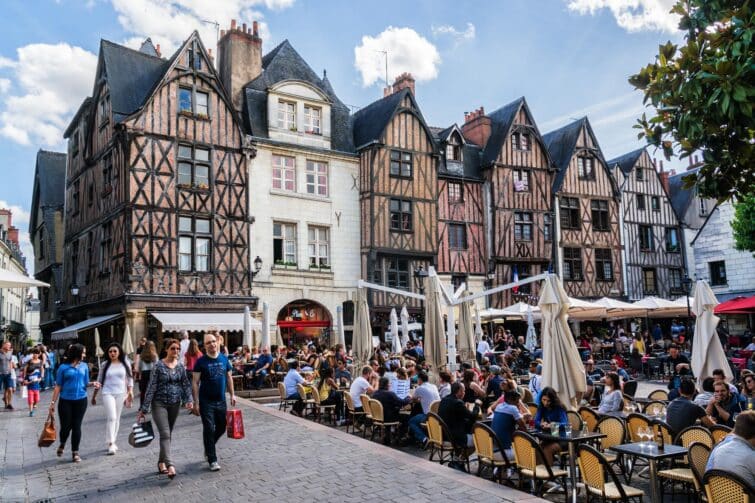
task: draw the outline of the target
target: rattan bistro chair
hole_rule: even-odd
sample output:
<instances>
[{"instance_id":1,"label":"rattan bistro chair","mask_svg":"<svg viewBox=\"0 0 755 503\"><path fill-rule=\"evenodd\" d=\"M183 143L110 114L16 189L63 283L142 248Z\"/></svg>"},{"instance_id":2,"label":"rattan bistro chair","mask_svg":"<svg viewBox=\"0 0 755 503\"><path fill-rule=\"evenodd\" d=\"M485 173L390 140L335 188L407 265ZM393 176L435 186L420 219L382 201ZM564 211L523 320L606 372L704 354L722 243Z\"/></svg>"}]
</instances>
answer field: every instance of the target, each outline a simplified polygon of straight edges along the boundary
<instances>
[{"instance_id":1,"label":"rattan bistro chair","mask_svg":"<svg viewBox=\"0 0 755 503\"><path fill-rule=\"evenodd\" d=\"M301 383L296 385L299 395L304 403L304 407L302 413L306 417L308 408L310 413L316 414L315 405L314 399L308 397L310 393L307 390ZM313 390L315 388L309 388Z\"/></svg>"},{"instance_id":2,"label":"rattan bistro chair","mask_svg":"<svg viewBox=\"0 0 755 503\"><path fill-rule=\"evenodd\" d=\"M380 401L373 399L369 399L370 409L372 416L373 424L371 436L371 440L373 440L376 432L379 431L383 440L386 438L386 433L390 431L391 428L398 428L401 423L397 421L391 422L386 422L384 416L384 411L382 403Z\"/></svg>"},{"instance_id":3,"label":"rattan bistro chair","mask_svg":"<svg viewBox=\"0 0 755 503\"><path fill-rule=\"evenodd\" d=\"M607 462L611 465L618 466L622 473L624 473L624 469L622 456L608 452L611 447L623 444L626 436L626 429L623 420L616 417L606 416L600 420L595 430L607 436L600 439L600 444L602 453Z\"/></svg>"},{"instance_id":4,"label":"rattan bistro chair","mask_svg":"<svg viewBox=\"0 0 755 503\"><path fill-rule=\"evenodd\" d=\"M545 456L540 445L534 437L522 431L516 431L513 433L512 444L517 470L519 474L519 487L522 488L524 478L528 478L533 480L535 485L535 491L537 496L542 496L543 483L538 490L538 482L552 481L559 480L565 492L565 501L568 502L570 498L570 493L567 489L567 482L568 474L567 470L553 468L546 464L538 464L538 459L544 460Z\"/></svg>"},{"instance_id":5,"label":"rattan bistro chair","mask_svg":"<svg viewBox=\"0 0 755 503\"><path fill-rule=\"evenodd\" d=\"M711 435L713 439L714 445L718 444L722 440L730 433L732 432L732 428L724 425L715 425L710 428Z\"/></svg>"},{"instance_id":6,"label":"rattan bistro chair","mask_svg":"<svg viewBox=\"0 0 755 503\"><path fill-rule=\"evenodd\" d=\"M373 418L370 406L370 399L369 395L365 394L361 394L360 399L364 413L364 418L365 420L363 432L363 438L366 438L368 427L372 433L373 426Z\"/></svg>"},{"instance_id":7,"label":"rattan bistro chair","mask_svg":"<svg viewBox=\"0 0 755 503\"><path fill-rule=\"evenodd\" d=\"M652 427L650 420L642 414L636 413L630 413L626 419L626 426L628 441L634 443L644 441L638 434L640 428L648 428ZM646 460L632 456L629 456L627 469L625 472L625 479L627 483L631 483L631 480L635 466L639 466L647 468L648 464Z\"/></svg>"},{"instance_id":8,"label":"rattan bistro chair","mask_svg":"<svg viewBox=\"0 0 755 503\"><path fill-rule=\"evenodd\" d=\"M480 476L483 466L491 466L491 472L495 474L495 468L498 468L496 479L499 483L503 482L504 477L509 471L513 467L508 458L505 451L501 445L499 439L493 430L486 425L478 422L473 426L473 437L478 464L477 475Z\"/></svg>"},{"instance_id":9,"label":"rattan bistro chair","mask_svg":"<svg viewBox=\"0 0 755 503\"><path fill-rule=\"evenodd\" d=\"M578 463L582 480L586 488L586 501L589 503L591 496L596 496L604 500L627 502L638 499L641 503L645 491L621 483L604 456L591 446L583 444L578 446Z\"/></svg>"},{"instance_id":10,"label":"rattan bistro chair","mask_svg":"<svg viewBox=\"0 0 755 503\"><path fill-rule=\"evenodd\" d=\"M709 458L712 450L704 444L695 442L689 447L689 452L690 468L694 477L694 484L696 493L700 495L703 500L707 499L705 495L703 480Z\"/></svg>"},{"instance_id":11,"label":"rattan bistro chair","mask_svg":"<svg viewBox=\"0 0 755 503\"><path fill-rule=\"evenodd\" d=\"M598 414L592 409L584 406L579 408L578 412L582 419L587 425L589 431L594 432L600 418Z\"/></svg>"},{"instance_id":12,"label":"rattan bistro chair","mask_svg":"<svg viewBox=\"0 0 755 503\"><path fill-rule=\"evenodd\" d=\"M318 422L322 423L322 420L324 413L327 413L329 418L331 419L332 424L336 424L335 404L326 405L322 404L321 398L319 392L319 391L316 387L312 387L313 410L316 410L316 415Z\"/></svg>"},{"instance_id":13,"label":"rattan bistro chair","mask_svg":"<svg viewBox=\"0 0 755 503\"><path fill-rule=\"evenodd\" d=\"M751 503L755 497L753 490L742 478L732 473L717 469L713 469L705 473L703 480L708 503Z\"/></svg>"},{"instance_id":14,"label":"rattan bistro chair","mask_svg":"<svg viewBox=\"0 0 755 503\"><path fill-rule=\"evenodd\" d=\"M536 416L538 408L537 404L533 403L527 403L526 405L530 413L533 418Z\"/></svg>"},{"instance_id":15,"label":"rattan bistro chair","mask_svg":"<svg viewBox=\"0 0 755 503\"><path fill-rule=\"evenodd\" d=\"M711 450L706 444L699 442L694 442L688 446L689 451L688 458L690 462L690 467L685 467L681 466L659 471L658 474L661 484L661 491L663 492L666 481L672 484L680 483L692 489L695 494L699 493L703 491L702 480L702 475L705 471L706 466Z\"/></svg>"},{"instance_id":16,"label":"rattan bistro chair","mask_svg":"<svg viewBox=\"0 0 755 503\"><path fill-rule=\"evenodd\" d=\"M664 390L655 390L648 395L648 399L652 400L656 400L660 401L664 400L668 400L668 393Z\"/></svg>"},{"instance_id":17,"label":"rattan bistro chair","mask_svg":"<svg viewBox=\"0 0 755 503\"><path fill-rule=\"evenodd\" d=\"M572 431L581 431L583 425L583 421L580 415L576 411L568 410L567 413L567 418L571 426Z\"/></svg>"},{"instance_id":18,"label":"rattan bistro chair","mask_svg":"<svg viewBox=\"0 0 755 503\"><path fill-rule=\"evenodd\" d=\"M346 423L346 432L349 433L349 425L352 429L352 433L357 431L357 427L356 429L358 418L365 415L364 411L360 412L357 412L354 403L353 399L350 393L347 390L343 395L345 400L347 415L347 419L351 419Z\"/></svg>"},{"instance_id":19,"label":"rattan bistro chair","mask_svg":"<svg viewBox=\"0 0 755 503\"><path fill-rule=\"evenodd\" d=\"M674 441L675 444L685 447L689 447L694 442L700 442L712 449L713 445L713 437L707 428L700 426L689 426L678 433Z\"/></svg>"},{"instance_id":20,"label":"rattan bistro chair","mask_svg":"<svg viewBox=\"0 0 755 503\"><path fill-rule=\"evenodd\" d=\"M287 396L285 386L283 382L278 382L277 387L280 395L279 410L286 411L289 406L293 406L297 400L293 399L288 399Z\"/></svg>"},{"instance_id":21,"label":"rattan bistro chair","mask_svg":"<svg viewBox=\"0 0 755 503\"><path fill-rule=\"evenodd\" d=\"M445 425L442 419L435 412L429 412L426 420L430 450L429 461L432 461L436 451L439 455L439 461L441 465L446 461L452 461L453 445L449 436L447 436Z\"/></svg>"}]
</instances>

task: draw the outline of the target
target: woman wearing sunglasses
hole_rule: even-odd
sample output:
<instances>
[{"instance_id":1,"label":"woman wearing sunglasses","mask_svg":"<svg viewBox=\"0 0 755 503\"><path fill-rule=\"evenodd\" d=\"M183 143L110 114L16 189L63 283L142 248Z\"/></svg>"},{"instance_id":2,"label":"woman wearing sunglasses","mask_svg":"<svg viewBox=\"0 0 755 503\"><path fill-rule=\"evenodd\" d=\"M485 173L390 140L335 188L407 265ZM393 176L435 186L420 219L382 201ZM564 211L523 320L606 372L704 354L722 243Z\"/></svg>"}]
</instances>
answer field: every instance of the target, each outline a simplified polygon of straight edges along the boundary
<instances>
[{"instance_id":1,"label":"woman wearing sunglasses","mask_svg":"<svg viewBox=\"0 0 755 503\"><path fill-rule=\"evenodd\" d=\"M121 414L124 406L131 408L133 401L133 378L131 370L131 364L126 358L119 343L112 342L107 348L107 360L102 367L98 377L102 394L102 400L106 408L107 418L105 435L108 455L114 455L118 450L116 440L120 425ZM97 395L99 390L95 390L91 400L92 405L96 405Z\"/></svg>"},{"instance_id":2,"label":"woman wearing sunglasses","mask_svg":"<svg viewBox=\"0 0 755 503\"><path fill-rule=\"evenodd\" d=\"M193 409L193 402L191 384L183 364L179 361L180 349L180 342L175 339L165 339L165 345L167 356L163 359L158 361L152 370L144 399L137 415L137 421L141 422L152 406L152 414L160 436L160 452L158 462L158 473L167 475L172 479L176 476L176 471L171 459L170 452L172 431L183 401L188 410Z\"/></svg>"}]
</instances>

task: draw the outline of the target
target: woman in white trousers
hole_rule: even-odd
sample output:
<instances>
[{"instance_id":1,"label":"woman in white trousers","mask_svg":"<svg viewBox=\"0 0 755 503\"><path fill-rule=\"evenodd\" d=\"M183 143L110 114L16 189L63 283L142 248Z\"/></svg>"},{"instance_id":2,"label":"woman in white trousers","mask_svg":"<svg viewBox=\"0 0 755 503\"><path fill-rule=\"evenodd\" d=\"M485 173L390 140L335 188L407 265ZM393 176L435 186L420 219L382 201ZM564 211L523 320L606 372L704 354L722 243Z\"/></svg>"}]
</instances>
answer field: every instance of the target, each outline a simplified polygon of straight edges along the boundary
<instances>
[{"instance_id":1,"label":"woman in white trousers","mask_svg":"<svg viewBox=\"0 0 755 503\"><path fill-rule=\"evenodd\" d=\"M101 386L102 400L107 412L107 419L105 437L108 455L114 455L117 451L116 439L119 430L121 413L124 405L130 408L133 402L133 378L131 370L131 364L124 355L121 346L114 342L107 347L107 360L100 369L98 380ZM98 389L94 391L92 398L92 405L96 405Z\"/></svg>"}]
</instances>

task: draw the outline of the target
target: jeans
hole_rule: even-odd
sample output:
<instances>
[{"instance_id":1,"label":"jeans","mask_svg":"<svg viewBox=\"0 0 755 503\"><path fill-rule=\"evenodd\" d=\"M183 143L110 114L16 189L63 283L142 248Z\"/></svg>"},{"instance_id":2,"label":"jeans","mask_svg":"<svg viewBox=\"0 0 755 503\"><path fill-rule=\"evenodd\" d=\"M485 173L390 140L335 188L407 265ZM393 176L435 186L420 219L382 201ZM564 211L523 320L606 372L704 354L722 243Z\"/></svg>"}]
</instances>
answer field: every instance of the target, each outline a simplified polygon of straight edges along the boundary
<instances>
[{"instance_id":1,"label":"jeans","mask_svg":"<svg viewBox=\"0 0 755 503\"><path fill-rule=\"evenodd\" d=\"M423 429L420 425L427 420L427 414L418 414L409 419L409 429L413 437L420 442L424 442L427 437Z\"/></svg>"},{"instance_id":2,"label":"jeans","mask_svg":"<svg viewBox=\"0 0 755 503\"><path fill-rule=\"evenodd\" d=\"M260 388L264 382L265 377L268 375L268 370L255 370L254 372L253 385L255 388Z\"/></svg>"},{"instance_id":3,"label":"jeans","mask_svg":"<svg viewBox=\"0 0 755 503\"><path fill-rule=\"evenodd\" d=\"M226 432L226 401L204 402L200 401L199 407L203 426L203 440L205 452L209 464L213 463L217 461L216 449L215 444Z\"/></svg>"},{"instance_id":4,"label":"jeans","mask_svg":"<svg viewBox=\"0 0 755 503\"><path fill-rule=\"evenodd\" d=\"M149 382L150 378L151 370L144 370L146 371L141 371L139 383L140 395L140 405L143 404L146 392Z\"/></svg>"},{"instance_id":5,"label":"jeans","mask_svg":"<svg viewBox=\"0 0 755 503\"><path fill-rule=\"evenodd\" d=\"M170 455L170 449L172 437L172 431L180 410L180 403L170 405L155 401L153 404L152 415L160 436L160 451L158 463L163 463L168 467L173 465ZM225 415L222 416L225 420Z\"/></svg>"},{"instance_id":6,"label":"jeans","mask_svg":"<svg viewBox=\"0 0 755 503\"><path fill-rule=\"evenodd\" d=\"M106 444L109 446L111 444L115 444L120 425L120 418L124 405L125 393L121 393L117 394L103 394L102 400L106 410L107 416L105 435Z\"/></svg>"},{"instance_id":7,"label":"jeans","mask_svg":"<svg viewBox=\"0 0 755 503\"><path fill-rule=\"evenodd\" d=\"M60 445L64 447L70 433L72 452L78 452L81 438L81 426L87 407L87 398L83 398L79 400L69 400L61 398L59 400L58 410L60 421Z\"/></svg>"},{"instance_id":8,"label":"jeans","mask_svg":"<svg viewBox=\"0 0 755 503\"><path fill-rule=\"evenodd\" d=\"M286 400L296 400L291 409L298 414L301 414L304 408L304 403L301 397L298 392L288 396Z\"/></svg>"}]
</instances>

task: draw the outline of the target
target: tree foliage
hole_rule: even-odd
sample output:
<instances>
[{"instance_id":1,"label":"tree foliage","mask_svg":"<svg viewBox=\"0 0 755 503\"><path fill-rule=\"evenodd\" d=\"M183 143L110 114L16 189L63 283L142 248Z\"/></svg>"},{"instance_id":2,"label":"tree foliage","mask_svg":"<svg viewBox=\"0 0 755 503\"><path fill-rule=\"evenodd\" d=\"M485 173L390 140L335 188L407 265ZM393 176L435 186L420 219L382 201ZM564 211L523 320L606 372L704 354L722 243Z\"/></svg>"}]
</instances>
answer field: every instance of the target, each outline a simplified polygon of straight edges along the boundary
<instances>
[{"instance_id":1,"label":"tree foliage","mask_svg":"<svg viewBox=\"0 0 755 503\"><path fill-rule=\"evenodd\" d=\"M660 45L656 60L628 79L631 85L644 92L644 103L656 114L649 118L645 113L634 127L642 130L638 138L646 137L648 144L661 148L667 160L678 153L683 159L699 149L702 153L703 165L698 172L684 178L687 189L696 184L700 195L724 200L755 193L755 130L753 126L752 104L755 99L755 60L753 42L755 16L751 0L679 0L670 11L681 16L679 28L684 31L686 44L680 47L670 42Z\"/></svg>"},{"instance_id":2,"label":"tree foliage","mask_svg":"<svg viewBox=\"0 0 755 503\"><path fill-rule=\"evenodd\" d=\"M735 216L731 223L735 241L735 246L737 250L755 252L755 195L751 195L735 203Z\"/></svg>"}]
</instances>

